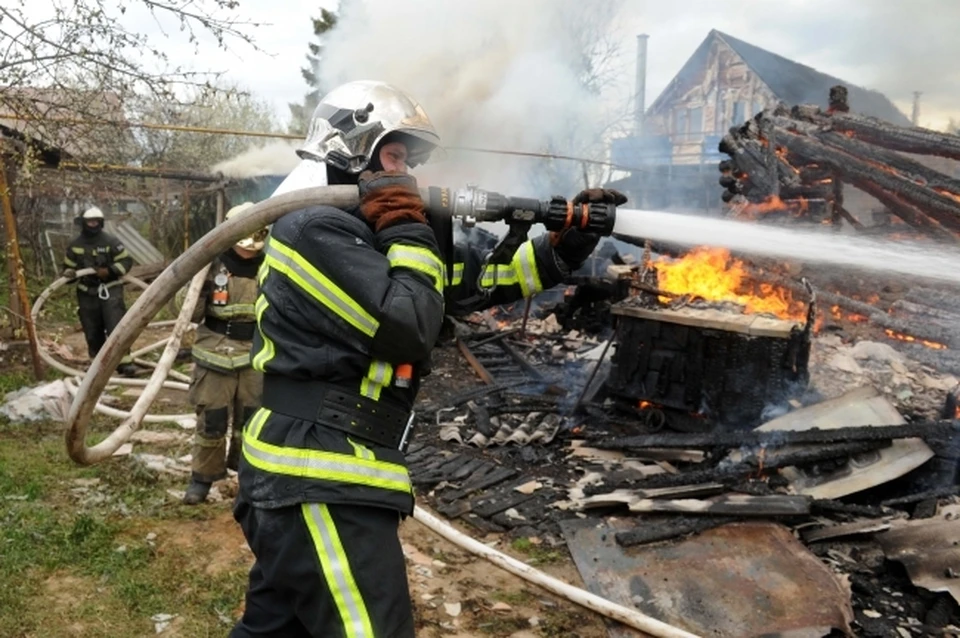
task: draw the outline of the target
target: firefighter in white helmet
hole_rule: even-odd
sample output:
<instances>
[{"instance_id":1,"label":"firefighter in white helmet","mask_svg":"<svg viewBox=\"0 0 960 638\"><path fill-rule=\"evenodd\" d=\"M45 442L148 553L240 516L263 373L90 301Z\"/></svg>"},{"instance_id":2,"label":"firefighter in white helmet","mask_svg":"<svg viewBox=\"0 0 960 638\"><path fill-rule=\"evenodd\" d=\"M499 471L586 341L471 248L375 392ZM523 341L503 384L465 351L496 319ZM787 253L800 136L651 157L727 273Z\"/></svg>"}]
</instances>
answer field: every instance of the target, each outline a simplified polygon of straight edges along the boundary
<instances>
[{"instance_id":1,"label":"firefighter in white helmet","mask_svg":"<svg viewBox=\"0 0 960 638\"><path fill-rule=\"evenodd\" d=\"M476 308L508 302L553 286L584 261L600 238L576 232L556 236L542 235L521 245L510 264L497 265L488 282L474 266L483 262L478 255L448 270L410 169L426 161L441 140L420 104L395 87L381 82L350 82L326 94L313 114L307 139L297 154L324 167L319 184L358 184L360 205L348 210L319 205L288 214L274 223L266 246L252 355L254 367L264 373L262 406L245 425L235 514L257 559L250 573L244 616L230 634L232 638L260 636L351 636L404 638L414 636L414 623L403 555L397 533L401 518L413 512L414 494L404 455L413 404L450 300L481 299ZM580 199L619 197L605 190Z\"/></svg>"},{"instance_id":2,"label":"firefighter in white helmet","mask_svg":"<svg viewBox=\"0 0 960 638\"><path fill-rule=\"evenodd\" d=\"M197 422L192 460L192 475L183 500L187 504L197 504L205 501L213 482L225 477L227 468L236 470L240 451L240 433L245 422L259 407L263 375L251 367L250 350L256 324L254 306L257 295L257 272L264 259L263 250L266 228L242 239L218 257L211 267L193 316L194 321L200 323L191 352L195 364L188 397L195 407ZM230 208L224 219L230 219L240 214L253 204L246 202ZM232 432L228 449L227 438L228 430Z\"/></svg>"},{"instance_id":3,"label":"firefighter in white helmet","mask_svg":"<svg viewBox=\"0 0 960 638\"><path fill-rule=\"evenodd\" d=\"M104 230L104 213L98 207L90 207L77 219L82 231L67 247L61 275L76 283L79 315L90 358L94 358L125 314L124 288L121 278L132 268L132 258L119 239ZM124 375L131 376L137 371L130 358L124 357L117 369ZM88 274L77 279L77 271L89 268L95 269L95 274Z\"/></svg>"}]
</instances>

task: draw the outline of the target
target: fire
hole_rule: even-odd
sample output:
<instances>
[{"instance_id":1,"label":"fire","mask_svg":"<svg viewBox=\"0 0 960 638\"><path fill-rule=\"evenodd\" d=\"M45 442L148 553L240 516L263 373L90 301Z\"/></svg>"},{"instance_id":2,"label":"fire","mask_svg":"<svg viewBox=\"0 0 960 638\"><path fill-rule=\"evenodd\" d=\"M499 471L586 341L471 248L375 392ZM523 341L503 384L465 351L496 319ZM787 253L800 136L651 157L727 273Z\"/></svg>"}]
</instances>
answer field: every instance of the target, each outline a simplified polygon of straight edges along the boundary
<instances>
[{"instance_id":1,"label":"fire","mask_svg":"<svg viewBox=\"0 0 960 638\"><path fill-rule=\"evenodd\" d=\"M888 337L905 342L918 343L928 348L939 350L943 350L948 349L946 345L940 343L919 339L910 335L895 332L891 329L885 329L885 333Z\"/></svg>"},{"instance_id":2,"label":"fire","mask_svg":"<svg viewBox=\"0 0 960 638\"><path fill-rule=\"evenodd\" d=\"M644 400L640 400L638 403L638 409L641 410L645 410L649 408L654 407L654 404L648 401Z\"/></svg>"},{"instance_id":3,"label":"fire","mask_svg":"<svg viewBox=\"0 0 960 638\"><path fill-rule=\"evenodd\" d=\"M830 313L834 320L838 321L845 319L850 322L855 323L864 323L868 321L868 318L862 315L854 313L851 313L844 315L839 305L835 305L830 308Z\"/></svg>"},{"instance_id":4,"label":"fire","mask_svg":"<svg viewBox=\"0 0 960 638\"><path fill-rule=\"evenodd\" d=\"M745 313L768 313L782 318L800 320L805 319L806 311L803 303L794 300L790 291L767 283L758 284L751 281L741 260L733 258L727 250L698 247L674 262L662 257L657 261L658 289L678 295L688 295L709 301L737 303L745 307Z\"/></svg>"}]
</instances>

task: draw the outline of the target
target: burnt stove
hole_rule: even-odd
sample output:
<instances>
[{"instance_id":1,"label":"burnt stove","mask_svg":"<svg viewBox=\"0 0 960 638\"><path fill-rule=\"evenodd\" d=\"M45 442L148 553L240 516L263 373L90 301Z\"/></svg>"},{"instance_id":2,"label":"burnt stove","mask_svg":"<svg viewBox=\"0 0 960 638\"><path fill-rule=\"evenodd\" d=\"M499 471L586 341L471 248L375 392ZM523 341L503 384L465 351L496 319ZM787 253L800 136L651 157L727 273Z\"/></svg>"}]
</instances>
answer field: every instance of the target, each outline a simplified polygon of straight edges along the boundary
<instances>
[{"instance_id":1,"label":"burnt stove","mask_svg":"<svg viewBox=\"0 0 960 638\"><path fill-rule=\"evenodd\" d=\"M667 427L681 431L705 431L717 428L736 430L756 427L781 405L803 392L809 381L808 365L810 353L812 321L800 322L712 307L651 308L641 306L628 299L613 306L611 311L617 320L615 348L606 385L607 392L622 406L634 410L647 428L654 431ZM807 317L814 317L812 303Z\"/></svg>"}]
</instances>

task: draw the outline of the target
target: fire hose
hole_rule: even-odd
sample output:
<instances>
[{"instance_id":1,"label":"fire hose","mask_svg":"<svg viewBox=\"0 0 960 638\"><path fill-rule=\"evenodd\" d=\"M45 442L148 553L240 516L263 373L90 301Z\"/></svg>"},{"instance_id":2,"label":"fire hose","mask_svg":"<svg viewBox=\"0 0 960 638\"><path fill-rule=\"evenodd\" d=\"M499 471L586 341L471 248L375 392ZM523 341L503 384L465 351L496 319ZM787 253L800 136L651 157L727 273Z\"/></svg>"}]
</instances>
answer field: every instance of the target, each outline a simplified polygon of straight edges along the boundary
<instances>
[{"instance_id":1,"label":"fire hose","mask_svg":"<svg viewBox=\"0 0 960 638\"><path fill-rule=\"evenodd\" d=\"M99 396L109 381L109 375L153 316L194 276L194 284L200 279L201 272L213 259L243 237L271 224L287 213L312 206L325 205L343 209L357 205L359 192L355 186L326 186L296 190L275 196L256 204L243 213L222 223L202 237L169 265L134 303L100 350L82 381L68 414L65 440L70 458L82 465L97 463L107 458L129 438L133 430L122 425L97 446L86 446L87 426ZM435 532L462 547L527 580L561 595L578 604L653 635L668 638L695 638L695 635L557 580L521 562L476 541L417 506L412 516ZM585 216L592 216L596 225L600 219L607 234L612 231L615 209L584 208L578 211L566 206L548 205L529 200L524 205L538 210L511 209L511 203L504 197L500 211L488 209L489 197L481 201L475 200L472 205L464 204L458 211L448 198L430 211L462 217L465 222L502 220L511 223L505 216L519 214L518 225L541 223L553 230L576 224L586 229L591 222ZM431 189L424 199L431 203L443 197L443 192Z\"/></svg>"},{"instance_id":2,"label":"fire hose","mask_svg":"<svg viewBox=\"0 0 960 638\"><path fill-rule=\"evenodd\" d=\"M148 409L160 388L186 391L189 387L187 383L164 381L164 377L171 376L185 382L189 382L189 377L170 369L184 332L191 327L188 312L186 321L164 321L152 323L148 327L163 327L174 324L173 334L156 343L131 353L131 358L138 364L156 368L150 380L132 379L121 377L111 377L108 382L113 385L135 386L146 388L138 400L137 405L144 404ZM130 412L107 406L98 401L95 406L96 412L112 417L126 419L127 426L137 429L142 422L162 423L169 422L179 422L195 417L191 414L155 415L147 414L145 409L135 407L134 411ZM85 372L62 363L52 356L46 347L41 343L38 348L41 358L51 367L71 377L79 378L85 376ZM60 277L54 281L43 291L34 304L31 313L35 325L45 303L53 293L68 282L68 278ZM161 358L161 363L154 363L141 358L144 354L164 346L174 351L169 363ZM134 277L128 275L122 279L143 289L148 289L148 284ZM68 378L64 384L72 396L76 397L77 389ZM78 270L77 277L96 273L94 268ZM140 414L135 423L129 421L134 413ZM151 384L156 386L156 390L151 390Z\"/></svg>"}]
</instances>

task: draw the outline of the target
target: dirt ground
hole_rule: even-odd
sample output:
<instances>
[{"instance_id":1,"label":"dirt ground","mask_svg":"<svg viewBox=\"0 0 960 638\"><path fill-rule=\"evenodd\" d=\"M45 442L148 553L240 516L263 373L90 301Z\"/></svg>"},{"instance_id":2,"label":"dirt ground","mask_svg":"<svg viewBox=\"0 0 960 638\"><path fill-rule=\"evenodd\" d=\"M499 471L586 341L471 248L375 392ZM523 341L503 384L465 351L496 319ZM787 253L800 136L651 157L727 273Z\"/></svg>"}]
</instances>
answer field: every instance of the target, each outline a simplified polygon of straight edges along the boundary
<instances>
[{"instance_id":1,"label":"dirt ground","mask_svg":"<svg viewBox=\"0 0 960 638\"><path fill-rule=\"evenodd\" d=\"M18 507L39 506L67 528L68 537L89 518L98 534L103 524L103 549L86 565L78 564L76 556L52 557L48 565L36 566L42 548L21 547L25 562L35 564L25 575L22 591L12 592L7 611L0 596L0 634L27 637L157 635L190 638L201 635L223 635L242 612L245 577L254 558L229 510L234 489L229 480L217 486L224 497L199 508L182 507L175 496L185 487L186 476L153 472L134 458L138 452L182 459L190 451L190 433L170 424L143 428L163 435L133 444L135 454L84 470L66 461L59 423L0 426L0 480L0 517L0 521L20 516ZM597 638L607 635L605 625L597 615L550 594L455 546L409 518L400 528L407 566L419 635L425 638L481 636L504 637L563 636ZM80 367L86 359L83 338L74 324L45 328L43 335L62 358ZM570 584L584 586L566 551L553 553L549 563L537 567ZM11 543L18 543L45 523L24 517L7 530ZM116 570L109 566L117 556L102 557L101 552L144 556L143 564ZM162 412L189 411L180 392L164 392ZM5 351L4 365L21 373L29 369L26 352ZM527 557L512 548L509 540L492 535L479 539L523 560ZM91 431L104 433L117 423L96 416ZM37 482L37 496L20 496L17 486ZM137 347L159 340L160 333L140 336ZM117 403L128 407L134 399L117 391ZM461 528L465 533L475 535L477 530Z\"/></svg>"}]
</instances>

